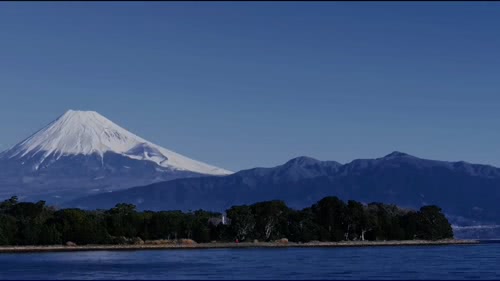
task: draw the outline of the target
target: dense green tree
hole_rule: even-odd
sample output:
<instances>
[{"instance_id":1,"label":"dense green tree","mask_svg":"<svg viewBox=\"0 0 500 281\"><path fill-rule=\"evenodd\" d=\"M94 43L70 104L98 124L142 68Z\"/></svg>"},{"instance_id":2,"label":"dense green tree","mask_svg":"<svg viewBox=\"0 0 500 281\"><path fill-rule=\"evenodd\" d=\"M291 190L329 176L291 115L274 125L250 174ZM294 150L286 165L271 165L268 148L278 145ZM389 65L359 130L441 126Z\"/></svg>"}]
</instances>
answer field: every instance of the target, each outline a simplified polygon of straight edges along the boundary
<instances>
[{"instance_id":1,"label":"dense green tree","mask_svg":"<svg viewBox=\"0 0 500 281\"><path fill-rule=\"evenodd\" d=\"M252 212L255 218L255 230L256 238L266 241L273 240L285 237L288 235L288 214L290 210L283 201L279 200L272 200L274 201L269 201L257 203L251 206Z\"/></svg>"},{"instance_id":2,"label":"dense green tree","mask_svg":"<svg viewBox=\"0 0 500 281\"><path fill-rule=\"evenodd\" d=\"M115 206L115 207L105 212L106 218L107 228L111 236L120 237L120 236L129 237L138 237L142 223L142 219L140 215L136 210L136 206L132 204L126 204L122 203Z\"/></svg>"},{"instance_id":3,"label":"dense green tree","mask_svg":"<svg viewBox=\"0 0 500 281\"><path fill-rule=\"evenodd\" d=\"M4 201L0 203L0 212L4 213L7 212L12 209L12 207L18 203L18 197L16 196L12 196L11 198Z\"/></svg>"},{"instance_id":4,"label":"dense green tree","mask_svg":"<svg viewBox=\"0 0 500 281\"><path fill-rule=\"evenodd\" d=\"M442 212L441 208L433 205L431 206L425 206L421 208L417 215L416 226L416 235L418 239L433 240L444 239L453 237L453 232L450 224Z\"/></svg>"},{"instance_id":5,"label":"dense green tree","mask_svg":"<svg viewBox=\"0 0 500 281\"><path fill-rule=\"evenodd\" d=\"M221 223L217 225L209 224L210 232L210 240L213 241L233 241L235 236L233 230L231 229L231 225L225 225Z\"/></svg>"},{"instance_id":6,"label":"dense green tree","mask_svg":"<svg viewBox=\"0 0 500 281\"><path fill-rule=\"evenodd\" d=\"M292 210L282 201L277 200L256 203L250 206L233 206L227 210L227 215L231 222L227 225L219 223L221 214L199 210L192 212L170 211L154 212L150 211L138 212L133 204L118 204L109 210L88 211L77 209L68 209L56 210L41 201L34 203L18 201L17 196L0 202L0 245L48 245L65 243L71 241L78 244L133 243L138 236L144 240L190 238L198 242L242 240L256 239L270 241L285 237L292 241L303 242L316 240L329 241L352 240L393 240L416 239L434 240L454 237L451 227L439 206L425 206L418 211L404 210L396 206L379 203L371 203L367 205L351 200L345 203L336 197L326 197L310 207L302 210Z\"/></svg>"},{"instance_id":7,"label":"dense green tree","mask_svg":"<svg viewBox=\"0 0 500 281\"><path fill-rule=\"evenodd\" d=\"M3 214L0 214L0 245L9 245L16 244L16 237L18 234L18 230L16 220L16 218L12 216Z\"/></svg>"},{"instance_id":8,"label":"dense green tree","mask_svg":"<svg viewBox=\"0 0 500 281\"><path fill-rule=\"evenodd\" d=\"M330 196L332 197L326 197L321 200L317 203L312 206L313 213L315 214L316 220L321 228L320 233L321 240L338 241L345 239L345 234L347 231L347 209L346 205L343 201L336 197Z\"/></svg>"},{"instance_id":9,"label":"dense green tree","mask_svg":"<svg viewBox=\"0 0 500 281\"><path fill-rule=\"evenodd\" d=\"M41 228L38 239L38 243L36 244L43 245L55 245L63 243L61 234L58 230L55 224L49 222L41 226Z\"/></svg>"},{"instance_id":10,"label":"dense green tree","mask_svg":"<svg viewBox=\"0 0 500 281\"><path fill-rule=\"evenodd\" d=\"M184 237L182 229L182 225L186 215L179 211L164 211L160 212L157 212L152 215L149 225L150 237L153 239L176 239Z\"/></svg>"},{"instance_id":11,"label":"dense green tree","mask_svg":"<svg viewBox=\"0 0 500 281\"><path fill-rule=\"evenodd\" d=\"M151 240L154 233L151 230L151 222L154 215L154 212L150 211L146 211L138 214L139 220L138 218L139 223L137 231L138 231L138 237L139 237L144 240Z\"/></svg>"},{"instance_id":12,"label":"dense green tree","mask_svg":"<svg viewBox=\"0 0 500 281\"><path fill-rule=\"evenodd\" d=\"M61 233L61 237L63 243L70 241L79 244L99 244L108 242L109 236L106 230L106 226L102 218L102 214L88 212L78 209L64 209L57 211L54 215L54 220L57 226L58 231Z\"/></svg>"},{"instance_id":13,"label":"dense green tree","mask_svg":"<svg viewBox=\"0 0 500 281\"><path fill-rule=\"evenodd\" d=\"M254 233L255 225L256 225L255 218L251 207L244 205L242 206L234 206L226 211L227 215L231 220L230 230L236 239L243 241L247 239L251 235Z\"/></svg>"},{"instance_id":14,"label":"dense green tree","mask_svg":"<svg viewBox=\"0 0 500 281\"><path fill-rule=\"evenodd\" d=\"M13 204L6 212L7 214L16 218L17 230L15 238L15 244L24 245L37 245L42 226L44 221L49 218L52 212L52 209L45 206L45 201L38 201L37 203L23 202ZM12 198L8 201L12 202Z\"/></svg>"},{"instance_id":15,"label":"dense green tree","mask_svg":"<svg viewBox=\"0 0 500 281\"><path fill-rule=\"evenodd\" d=\"M364 240L364 233L368 227L368 218L365 212L364 206L360 203L353 200L349 200L347 204L347 225L346 240Z\"/></svg>"},{"instance_id":16,"label":"dense green tree","mask_svg":"<svg viewBox=\"0 0 500 281\"><path fill-rule=\"evenodd\" d=\"M207 222L209 222L210 218L216 217L220 217L222 215L219 213L210 212L199 210L193 213L194 220L192 226L192 239L198 242L209 242L212 240L211 233L211 225Z\"/></svg>"},{"instance_id":17,"label":"dense green tree","mask_svg":"<svg viewBox=\"0 0 500 281\"><path fill-rule=\"evenodd\" d=\"M289 235L288 237L290 241L299 242L305 242L309 241L320 240L319 233L320 233L320 229L319 225L315 222L315 218L311 208L306 208L300 211L290 210L289 215Z\"/></svg>"},{"instance_id":18,"label":"dense green tree","mask_svg":"<svg viewBox=\"0 0 500 281\"><path fill-rule=\"evenodd\" d=\"M405 231L405 235L404 239L407 240L412 240L416 238L417 224L417 220L418 216L417 212L411 211L409 211L400 218L400 223L402 227Z\"/></svg>"}]
</instances>

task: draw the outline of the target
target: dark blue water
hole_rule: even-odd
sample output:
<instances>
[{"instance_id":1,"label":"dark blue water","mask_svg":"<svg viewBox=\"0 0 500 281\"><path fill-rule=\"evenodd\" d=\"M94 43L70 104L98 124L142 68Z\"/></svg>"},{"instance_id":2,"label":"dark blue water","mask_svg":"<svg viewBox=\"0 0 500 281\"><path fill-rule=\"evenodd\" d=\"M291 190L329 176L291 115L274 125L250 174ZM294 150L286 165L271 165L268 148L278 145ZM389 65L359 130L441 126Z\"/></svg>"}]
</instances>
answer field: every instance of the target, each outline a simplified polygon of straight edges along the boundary
<instances>
[{"instance_id":1,"label":"dark blue water","mask_svg":"<svg viewBox=\"0 0 500 281\"><path fill-rule=\"evenodd\" d=\"M477 245L455 246L382 247L348 248L299 248L277 249L231 249L185 250L121 251L110 251L16 254L0 254L0 279L7 279L500 279L500 244L491 243Z\"/></svg>"}]
</instances>

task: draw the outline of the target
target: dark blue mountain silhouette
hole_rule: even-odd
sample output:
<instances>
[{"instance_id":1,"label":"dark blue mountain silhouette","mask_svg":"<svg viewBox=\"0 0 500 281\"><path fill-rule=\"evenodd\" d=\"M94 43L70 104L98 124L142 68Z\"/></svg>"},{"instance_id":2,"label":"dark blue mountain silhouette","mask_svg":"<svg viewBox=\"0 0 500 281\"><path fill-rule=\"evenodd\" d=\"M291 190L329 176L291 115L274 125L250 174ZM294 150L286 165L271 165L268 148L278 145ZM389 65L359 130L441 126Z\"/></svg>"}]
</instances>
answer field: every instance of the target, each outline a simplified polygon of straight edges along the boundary
<instances>
[{"instance_id":1,"label":"dark blue mountain silhouette","mask_svg":"<svg viewBox=\"0 0 500 281\"><path fill-rule=\"evenodd\" d=\"M222 211L233 205L254 203L259 201L278 199L284 200L290 207L299 208L308 206L326 196L334 195L344 200L353 199L367 203L374 202L390 203L409 208L418 208L424 205L436 204L442 208L452 221L458 221L462 224L486 223L491 224L500 224L500 169L492 166L471 164L464 162L448 162L423 159L400 152L393 152L384 157L375 159L359 159L343 165L333 161L321 161L308 157L299 157L273 168L257 168L241 171L228 176L178 179L125 190L82 198L66 203L65 206L89 208L109 208L120 202L135 203L139 209L158 210L190 210L202 209Z\"/></svg>"}]
</instances>

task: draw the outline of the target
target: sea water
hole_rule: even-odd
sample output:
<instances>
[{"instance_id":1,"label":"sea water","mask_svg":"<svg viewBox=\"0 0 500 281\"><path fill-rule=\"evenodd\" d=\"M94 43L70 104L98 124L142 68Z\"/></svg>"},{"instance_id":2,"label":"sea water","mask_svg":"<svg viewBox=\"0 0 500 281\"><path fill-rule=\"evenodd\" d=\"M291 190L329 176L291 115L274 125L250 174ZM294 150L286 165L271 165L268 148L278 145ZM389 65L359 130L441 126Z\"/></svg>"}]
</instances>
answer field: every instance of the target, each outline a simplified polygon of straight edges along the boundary
<instances>
[{"instance_id":1,"label":"sea water","mask_svg":"<svg viewBox=\"0 0 500 281\"><path fill-rule=\"evenodd\" d=\"M271 248L225 249L155 250L133 251L104 251L0 254L0 279L7 279L500 279L500 243L482 243L477 245L412 246L392 247L305 248Z\"/></svg>"}]
</instances>

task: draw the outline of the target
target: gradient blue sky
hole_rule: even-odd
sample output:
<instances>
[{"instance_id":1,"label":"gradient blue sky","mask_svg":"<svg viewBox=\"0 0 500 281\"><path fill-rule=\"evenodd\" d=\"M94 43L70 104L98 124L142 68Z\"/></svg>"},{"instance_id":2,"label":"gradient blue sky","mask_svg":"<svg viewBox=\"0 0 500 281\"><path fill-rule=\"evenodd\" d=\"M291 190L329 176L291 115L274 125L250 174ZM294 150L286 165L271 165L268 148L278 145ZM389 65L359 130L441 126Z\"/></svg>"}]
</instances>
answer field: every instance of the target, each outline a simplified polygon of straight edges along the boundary
<instances>
[{"instance_id":1,"label":"gradient blue sky","mask_svg":"<svg viewBox=\"0 0 500 281\"><path fill-rule=\"evenodd\" d=\"M500 3L467 3L463 2L403 3L292 2L288 3L215 2L209 3L132 3L43 3L1 2L0 10L0 151L18 142L69 109L94 110L142 137L192 158L233 170L253 167L278 165L295 156L306 155L323 160L334 160L345 163L357 158L380 157L396 150L431 159L459 160L500 166Z\"/></svg>"}]
</instances>

